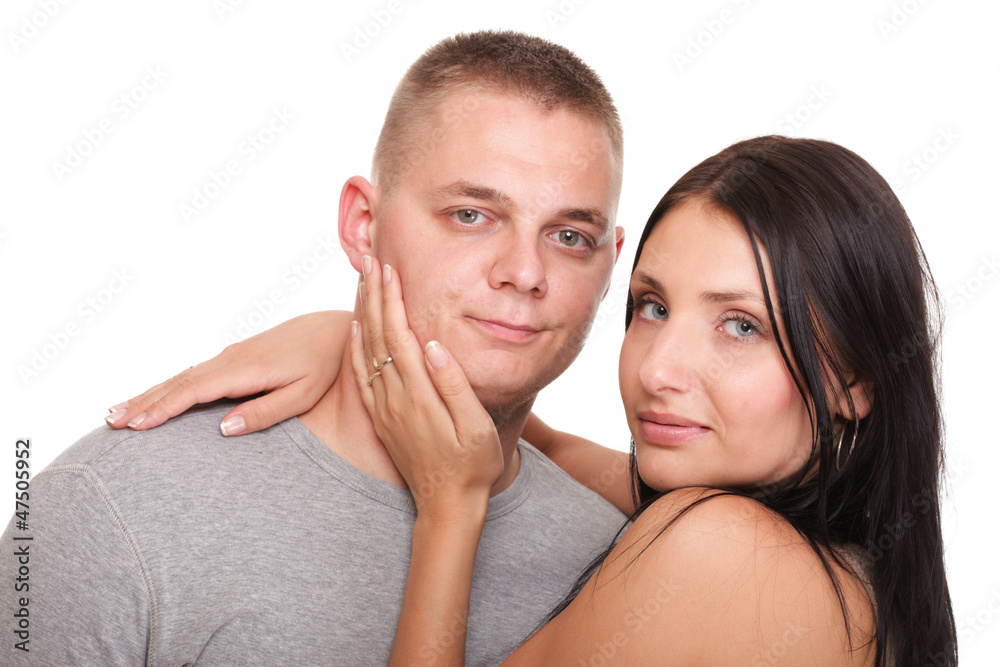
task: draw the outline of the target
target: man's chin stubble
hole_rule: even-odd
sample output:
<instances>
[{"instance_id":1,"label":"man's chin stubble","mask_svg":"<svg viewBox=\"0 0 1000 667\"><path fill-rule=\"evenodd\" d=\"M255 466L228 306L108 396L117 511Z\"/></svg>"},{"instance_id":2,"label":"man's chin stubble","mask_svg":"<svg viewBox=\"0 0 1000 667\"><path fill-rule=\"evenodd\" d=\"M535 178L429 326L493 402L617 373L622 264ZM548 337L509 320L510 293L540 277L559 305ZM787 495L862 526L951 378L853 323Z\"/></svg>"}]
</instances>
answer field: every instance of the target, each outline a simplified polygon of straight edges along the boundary
<instances>
[{"instance_id":1,"label":"man's chin stubble","mask_svg":"<svg viewBox=\"0 0 1000 667\"><path fill-rule=\"evenodd\" d=\"M501 431L514 420L524 419L532 406L537 393L526 393L522 396L505 402L501 405L496 405L484 406L494 423L498 431Z\"/></svg>"}]
</instances>

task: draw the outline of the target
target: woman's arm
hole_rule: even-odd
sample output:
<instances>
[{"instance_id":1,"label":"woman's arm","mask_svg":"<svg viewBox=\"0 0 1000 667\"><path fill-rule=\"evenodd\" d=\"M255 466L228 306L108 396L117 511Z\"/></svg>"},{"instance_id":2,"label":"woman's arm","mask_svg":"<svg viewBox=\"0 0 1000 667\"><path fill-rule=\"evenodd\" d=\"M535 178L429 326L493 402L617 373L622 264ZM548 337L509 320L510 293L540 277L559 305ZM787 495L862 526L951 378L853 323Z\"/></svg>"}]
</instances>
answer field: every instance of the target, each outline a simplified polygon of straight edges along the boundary
<instances>
[{"instance_id":1,"label":"woman's arm","mask_svg":"<svg viewBox=\"0 0 1000 667\"><path fill-rule=\"evenodd\" d=\"M503 456L494 424L476 397L459 365L443 346L431 342L423 351L406 322L399 281L388 267L381 268L372 258L364 257L365 278L362 334L352 325L351 359L358 390L379 436L411 491L417 510L413 534L410 568L390 664L463 665L473 569L492 488L504 469Z\"/></svg>"},{"instance_id":2,"label":"woman's arm","mask_svg":"<svg viewBox=\"0 0 1000 667\"><path fill-rule=\"evenodd\" d=\"M626 515L631 515L635 508L629 472L629 454L605 447L579 436L553 429L532 412L524 428L521 436L540 451L577 481L603 497Z\"/></svg>"},{"instance_id":3,"label":"woman's arm","mask_svg":"<svg viewBox=\"0 0 1000 667\"><path fill-rule=\"evenodd\" d=\"M480 507L470 507L464 516L455 515L451 519L434 522L419 514L414 526L410 568L406 584L404 598L389 665L464 665L467 623L475 558L488 504L484 501Z\"/></svg>"},{"instance_id":4,"label":"woman's arm","mask_svg":"<svg viewBox=\"0 0 1000 667\"><path fill-rule=\"evenodd\" d=\"M152 428L183 412L195 404L213 401L224 397L235 398L266 392L263 396L240 404L224 417L221 427L224 435L237 435L255 432L308 410L323 396L336 379L347 340L351 313L342 311L325 311L300 316L224 349L220 354L110 409L106 421L112 428L119 429L127 426L137 431Z\"/></svg>"},{"instance_id":5,"label":"woman's arm","mask_svg":"<svg viewBox=\"0 0 1000 667\"><path fill-rule=\"evenodd\" d=\"M310 409L335 381L339 370L341 355L346 347L351 313L344 311L324 311L300 316L226 348L212 359L187 369L178 375L110 409L106 421L114 429L129 427L139 431L153 428L193 406L226 397L236 398L264 392L262 396L240 404L225 416L221 425L223 434L230 436L256 432ZM634 509L628 467L628 455L602 446L579 436L553 429L532 413L524 427L523 437L579 482L603 497L628 516Z\"/></svg>"}]
</instances>

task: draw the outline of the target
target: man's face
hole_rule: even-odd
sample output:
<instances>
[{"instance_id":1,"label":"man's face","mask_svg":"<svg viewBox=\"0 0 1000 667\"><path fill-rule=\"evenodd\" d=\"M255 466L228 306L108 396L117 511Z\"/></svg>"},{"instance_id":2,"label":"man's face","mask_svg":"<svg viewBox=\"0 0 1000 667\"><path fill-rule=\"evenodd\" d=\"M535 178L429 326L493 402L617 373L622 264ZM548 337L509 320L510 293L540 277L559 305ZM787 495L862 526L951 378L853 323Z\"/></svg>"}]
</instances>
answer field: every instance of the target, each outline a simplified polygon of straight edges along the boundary
<instances>
[{"instance_id":1,"label":"man's face","mask_svg":"<svg viewBox=\"0 0 1000 667\"><path fill-rule=\"evenodd\" d=\"M376 258L398 270L411 329L423 344L434 339L444 344L460 363L487 410L520 406L564 371L579 352L608 284L621 243L621 230L614 227L619 174L605 130L596 123L568 110L546 111L527 101L481 90L451 93L440 105L430 141L409 156L410 163L389 198L377 193L373 210L372 242Z\"/></svg>"}]
</instances>

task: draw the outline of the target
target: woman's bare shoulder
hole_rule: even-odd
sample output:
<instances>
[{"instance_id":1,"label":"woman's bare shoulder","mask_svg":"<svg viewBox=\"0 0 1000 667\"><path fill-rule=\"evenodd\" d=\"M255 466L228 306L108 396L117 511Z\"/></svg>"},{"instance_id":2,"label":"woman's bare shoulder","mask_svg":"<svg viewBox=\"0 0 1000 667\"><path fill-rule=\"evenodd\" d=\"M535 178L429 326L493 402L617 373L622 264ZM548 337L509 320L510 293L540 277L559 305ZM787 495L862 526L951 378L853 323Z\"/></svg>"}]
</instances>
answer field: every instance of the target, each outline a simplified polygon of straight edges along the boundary
<instances>
[{"instance_id":1,"label":"woman's bare shoulder","mask_svg":"<svg viewBox=\"0 0 1000 667\"><path fill-rule=\"evenodd\" d=\"M863 665L872 663L873 614L863 583L831 561L842 588L855 651L850 654L840 600L816 552L786 519L752 499L709 490L687 489L665 495L638 517L597 574L568 608L523 647L534 652L533 658L575 655L574 661L559 659L555 664L577 664L603 652L608 664L622 663L791 665L812 664Z\"/></svg>"}]
</instances>

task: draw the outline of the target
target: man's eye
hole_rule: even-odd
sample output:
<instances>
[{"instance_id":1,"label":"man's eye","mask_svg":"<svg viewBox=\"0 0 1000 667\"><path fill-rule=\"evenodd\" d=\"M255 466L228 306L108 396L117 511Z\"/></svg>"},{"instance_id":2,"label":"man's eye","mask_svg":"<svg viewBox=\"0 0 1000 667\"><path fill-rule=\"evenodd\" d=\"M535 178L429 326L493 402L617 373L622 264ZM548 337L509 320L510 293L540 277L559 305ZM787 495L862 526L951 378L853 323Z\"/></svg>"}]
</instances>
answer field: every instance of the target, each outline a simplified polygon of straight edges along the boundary
<instances>
[{"instance_id":1,"label":"man's eye","mask_svg":"<svg viewBox=\"0 0 1000 667\"><path fill-rule=\"evenodd\" d=\"M559 243L567 247L579 247L587 244L586 238L578 231L566 229L568 230L562 230L556 233L556 238Z\"/></svg>"},{"instance_id":2,"label":"man's eye","mask_svg":"<svg viewBox=\"0 0 1000 667\"><path fill-rule=\"evenodd\" d=\"M473 224L480 223L485 221L485 215L474 209L463 209L452 213L452 216L455 220L463 224Z\"/></svg>"}]
</instances>

